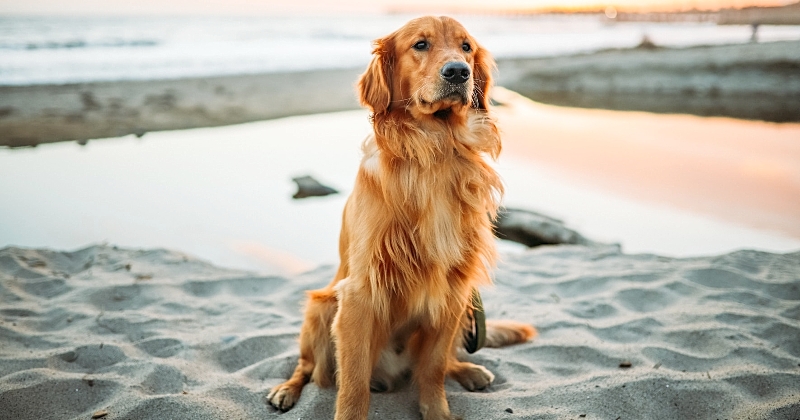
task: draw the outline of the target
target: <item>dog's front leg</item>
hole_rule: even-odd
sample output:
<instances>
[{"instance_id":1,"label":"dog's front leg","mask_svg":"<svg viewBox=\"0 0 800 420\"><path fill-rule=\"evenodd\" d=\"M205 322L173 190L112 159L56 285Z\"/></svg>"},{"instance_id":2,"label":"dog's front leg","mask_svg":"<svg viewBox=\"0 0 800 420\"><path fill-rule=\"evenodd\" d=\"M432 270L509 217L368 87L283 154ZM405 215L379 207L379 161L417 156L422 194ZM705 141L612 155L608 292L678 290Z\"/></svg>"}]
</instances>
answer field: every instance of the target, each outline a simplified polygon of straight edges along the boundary
<instances>
[{"instance_id":1,"label":"dog's front leg","mask_svg":"<svg viewBox=\"0 0 800 420\"><path fill-rule=\"evenodd\" d=\"M420 397L420 410L423 420L452 420L444 389L444 384L447 367L447 362L455 335L458 328L457 322L442 322L438 325L432 326L422 326L413 349L415 354L416 366L414 370L415 378L419 387Z\"/></svg>"},{"instance_id":2,"label":"dog's front leg","mask_svg":"<svg viewBox=\"0 0 800 420\"><path fill-rule=\"evenodd\" d=\"M376 328L379 322L370 299L354 290L347 290L347 285L339 289L339 309L335 318L333 328L336 338L337 377L338 391L335 420L367 420L370 400L370 378L379 355L386 342L384 329Z\"/></svg>"}]
</instances>

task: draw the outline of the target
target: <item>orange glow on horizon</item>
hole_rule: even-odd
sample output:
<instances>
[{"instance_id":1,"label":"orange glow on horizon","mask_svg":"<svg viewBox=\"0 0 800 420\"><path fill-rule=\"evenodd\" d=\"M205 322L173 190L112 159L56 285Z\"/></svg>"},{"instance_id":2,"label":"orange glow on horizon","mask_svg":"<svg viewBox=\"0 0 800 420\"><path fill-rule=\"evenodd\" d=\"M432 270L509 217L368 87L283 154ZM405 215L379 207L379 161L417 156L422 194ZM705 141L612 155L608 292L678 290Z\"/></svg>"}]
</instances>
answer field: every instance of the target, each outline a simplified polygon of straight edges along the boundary
<instances>
[{"instance_id":1,"label":"orange glow on horizon","mask_svg":"<svg viewBox=\"0 0 800 420\"><path fill-rule=\"evenodd\" d=\"M590 0L495 0L490 2L478 0L342 0L336 3L319 0L297 0L290 2L279 0L208 0L201 2L190 0L141 0L134 2L115 0L0 0L0 14L45 14L70 15L95 14L132 15L136 14L159 15L167 14L236 15L269 15L289 13L310 14L341 13L371 13L392 12L433 13L437 12L466 13L486 12L491 13L570 12L603 11L609 6L623 12L662 12L696 10L714 10L757 6L768 7L797 3L797 0L613 0L606 1Z\"/></svg>"},{"instance_id":2,"label":"orange glow on horizon","mask_svg":"<svg viewBox=\"0 0 800 420\"><path fill-rule=\"evenodd\" d=\"M696 10L701 11L714 11L724 9L738 9L750 7L779 7L799 2L795 0L647 0L643 1L631 0L611 0L607 1L589 0L564 0L560 1L546 0L509 0L497 1L489 4L483 1L443 0L433 3L413 0L396 5L389 10L401 12L408 11L443 10L457 12L487 12L520 13L552 12L559 13L602 12L609 8L622 12L644 13L649 12L679 12Z\"/></svg>"}]
</instances>

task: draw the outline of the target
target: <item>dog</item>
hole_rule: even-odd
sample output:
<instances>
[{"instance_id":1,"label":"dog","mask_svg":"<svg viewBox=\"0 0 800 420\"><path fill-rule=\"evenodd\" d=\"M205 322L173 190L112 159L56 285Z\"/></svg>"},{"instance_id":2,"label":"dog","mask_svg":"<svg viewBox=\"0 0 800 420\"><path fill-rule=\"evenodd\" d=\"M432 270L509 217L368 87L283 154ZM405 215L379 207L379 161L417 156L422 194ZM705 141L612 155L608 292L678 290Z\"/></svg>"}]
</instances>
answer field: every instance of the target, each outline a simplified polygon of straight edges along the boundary
<instances>
[{"instance_id":1,"label":"dog","mask_svg":"<svg viewBox=\"0 0 800 420\"><path fill-rule=\"evenodd\" d=\"M452 419L443 386L447 375L470 391L486 389L495 377L484 367L457 359L475 309L472 297L477 286L491 283L491 272L496 256L492 225L503 191L501 179L483 157L497 158L501 150L500 135L489 109L489 92L494 62L489 54L456 20L446 17L424 17L412 20L392 34L376 40L371 63L356 84L361 103L370 109L373 132L362 145L363 156L354 187L345 206L339 243L340 265L332 282L324 288L309 292L300 338L300 360L290 380L273 388L267 396L269 404L285 412L294 406L309 379L321 387L338 385L335 420L367 420L371 391L390 391L410 373L419 390L419 410L424 420ZM496 347L524 342L536 335L534 327L511 321L487 322L485 346Z\"/></svg>"}]
</instances>

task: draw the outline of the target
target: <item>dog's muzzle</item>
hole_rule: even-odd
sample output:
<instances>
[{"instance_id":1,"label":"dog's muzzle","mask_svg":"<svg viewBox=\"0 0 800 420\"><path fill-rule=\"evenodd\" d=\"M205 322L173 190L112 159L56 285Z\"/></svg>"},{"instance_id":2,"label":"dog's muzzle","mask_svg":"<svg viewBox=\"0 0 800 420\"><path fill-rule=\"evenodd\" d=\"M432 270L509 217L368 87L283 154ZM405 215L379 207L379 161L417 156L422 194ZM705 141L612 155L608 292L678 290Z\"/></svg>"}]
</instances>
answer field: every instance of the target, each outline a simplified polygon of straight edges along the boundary
<instances>
[{"instance_id":1,"label":"dog's muzzle","mask_svg":"<svg viewBox=\"0 0 800 420\"><path fill-rule=\"evenodd\" d=\"M468 82L471 77L471 68L467 63L458 61L452 61L445 64L440 70L440 82L438 85L432 102L445 101L443 100L456 101L466 104L470 95Z\"/></svg>"}]
</instances>

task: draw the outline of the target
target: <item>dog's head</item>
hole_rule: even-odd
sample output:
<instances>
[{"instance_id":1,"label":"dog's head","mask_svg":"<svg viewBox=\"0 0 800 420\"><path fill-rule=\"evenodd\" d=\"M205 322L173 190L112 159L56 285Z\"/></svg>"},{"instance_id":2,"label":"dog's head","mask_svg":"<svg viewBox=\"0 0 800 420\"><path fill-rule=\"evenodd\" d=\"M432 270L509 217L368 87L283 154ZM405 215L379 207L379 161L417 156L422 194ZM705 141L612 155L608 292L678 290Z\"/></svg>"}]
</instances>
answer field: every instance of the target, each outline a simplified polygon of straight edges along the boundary
<instances>
[{"instance_id":1,"label":"dog's head","mask_svg":"<svg viewBox=\"0 0 800 420\"><path fill-rule=\"evenodd\" d=\"M396 108L404 108L416 116L452 113L463 114L470 108L486 109L494 62L488 52L480 46L461 24L449 17L422 17L411 21L390 35L376 40L373 59L358 83L361 103L371 109L375 115L384 113Z\"/></svg>"}]
</instances>

